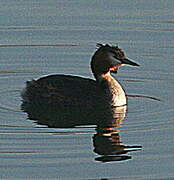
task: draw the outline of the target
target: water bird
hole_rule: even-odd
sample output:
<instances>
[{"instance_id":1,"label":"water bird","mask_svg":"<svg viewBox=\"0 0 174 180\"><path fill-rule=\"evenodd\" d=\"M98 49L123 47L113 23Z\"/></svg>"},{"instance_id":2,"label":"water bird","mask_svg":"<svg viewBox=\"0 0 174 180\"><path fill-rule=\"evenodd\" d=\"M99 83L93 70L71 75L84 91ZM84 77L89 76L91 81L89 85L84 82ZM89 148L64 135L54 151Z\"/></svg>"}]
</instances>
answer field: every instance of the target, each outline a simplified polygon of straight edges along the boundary
<instances>
[{"instance_id":1,"label":"water bird","mask_svg":"<svg viewBox=\"0 0 174 180\"><path fill-rule=\"evenodd\" d=\"M63 115L68 116L70 109L74 111L75 108L79 109L83 109L85 113L80 113L87 115L92 113L90 112L103 111L107 107L118 107L127 105L127 99L124 90L120 84L112 75L112 73L117 73L119 67L124 65L139 66L139 65L126 57L124 51L117 46L113 46L108 44L97 44L97 49L92 58L90 63L92 72L96 80L81 77L77 76L60 74L44 76L36 80L26 81L26 88L22 91L23 104L23 108L26 112L27 107L32 106L35 111L36 107L45 107L44 111L48 111L48 106L51 113L53 109L61 111L60 109L64 110L67 107L68 110Z\"/></svg>"}]
</instances>

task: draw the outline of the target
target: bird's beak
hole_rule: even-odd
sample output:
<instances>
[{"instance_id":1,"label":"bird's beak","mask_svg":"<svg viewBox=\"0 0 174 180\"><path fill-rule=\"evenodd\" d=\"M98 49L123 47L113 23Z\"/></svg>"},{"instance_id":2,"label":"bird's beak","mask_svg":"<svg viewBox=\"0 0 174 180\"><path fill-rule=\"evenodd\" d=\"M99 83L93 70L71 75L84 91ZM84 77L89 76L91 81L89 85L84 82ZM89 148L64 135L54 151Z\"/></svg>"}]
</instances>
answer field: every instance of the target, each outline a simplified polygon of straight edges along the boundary
<instances>
[{"instance_id":1,"label":"bird's beak","mask_svg":"<svg viewBox=\"0 0 174 180\"><path fill-rule=\"evenodd\" d=\"M140 66L140 65L126 58L126 59L121 60L122 64L136 66Z\"/></svg>"}]
</instances>

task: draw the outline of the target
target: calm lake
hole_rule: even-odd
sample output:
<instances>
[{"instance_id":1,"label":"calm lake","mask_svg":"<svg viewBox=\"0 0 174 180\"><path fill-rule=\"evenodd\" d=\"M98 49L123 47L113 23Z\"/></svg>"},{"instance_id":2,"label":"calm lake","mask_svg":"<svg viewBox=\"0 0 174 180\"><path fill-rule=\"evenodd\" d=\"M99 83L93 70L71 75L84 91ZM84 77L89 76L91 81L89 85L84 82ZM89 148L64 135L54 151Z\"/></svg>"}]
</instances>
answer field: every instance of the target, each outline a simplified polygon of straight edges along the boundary
<instances>
[{"instance_id":1,"label":"calm lake","mask_svg":"<svg viewBox=\"0 0 174 180\"><path fill-rule=\"evenodd\" d=\"M0 179L103 179L143 179L174 179L174 173L174 56L174 0L169 0L140 0L126 1L120 0L100 0L76 1L62 0L40 0L36 1L16 0L0 0L0 7ZM20 95L22 90L25 86L26 81L50 74L67 74L76 75L93 79L89 66L91 57L96 49L96 43L109 43L121 47L129 58L140 64L140 67L125 66L120 68L118 74L114 75L120 82L128 95L128 107L127 114L122 119L122 123L109 134L101 137L94 125L82 126L71 128L48 128L46 124L42 126L34 120L30 120L27 113L21 110L22 99ZM109 153L109 147L114 151Z\"/></svg>"}]
</instances>

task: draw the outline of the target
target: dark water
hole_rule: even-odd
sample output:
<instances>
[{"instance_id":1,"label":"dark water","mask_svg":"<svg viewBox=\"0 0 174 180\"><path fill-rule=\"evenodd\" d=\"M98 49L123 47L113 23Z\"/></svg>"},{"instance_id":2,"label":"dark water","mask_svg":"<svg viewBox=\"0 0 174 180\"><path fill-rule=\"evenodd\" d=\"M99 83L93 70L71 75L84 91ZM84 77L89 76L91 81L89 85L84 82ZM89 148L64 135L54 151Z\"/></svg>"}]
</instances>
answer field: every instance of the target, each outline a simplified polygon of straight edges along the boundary
<instances>
[{"instance_id":1,"label":"dark water","mask_svg":"<svg viewBox=\"0 0 174 180\"><path fill-rule=\"evenodd\" d=\"M174 164L174 146L173 142L174 136L174 109L173 91L174 87L174 19L173 0L164 1L160 0L149 1L63 1L16 1L2 0L0 6L0 102L0 179L98 179L102 178L123 179L167 179L174 178L173 168ZM94 126L70 128L48 128L28 119L27 114L21 111L21 99L20 94L27 80L48 74L61 73L78 75L92 78L89 68L89 63L91 56L95 50L95 45L99 42L115 44L121 46L126 52L128 57L142 65L138 68L122 67L117 76L129 96L128 112L121 125L116 131L111 138L116 145L131 147L141 146L143 148L120 156L103 158L104 164L101 160L102 156L95 148L96 132Z\"/></svg>"}]
</instances>

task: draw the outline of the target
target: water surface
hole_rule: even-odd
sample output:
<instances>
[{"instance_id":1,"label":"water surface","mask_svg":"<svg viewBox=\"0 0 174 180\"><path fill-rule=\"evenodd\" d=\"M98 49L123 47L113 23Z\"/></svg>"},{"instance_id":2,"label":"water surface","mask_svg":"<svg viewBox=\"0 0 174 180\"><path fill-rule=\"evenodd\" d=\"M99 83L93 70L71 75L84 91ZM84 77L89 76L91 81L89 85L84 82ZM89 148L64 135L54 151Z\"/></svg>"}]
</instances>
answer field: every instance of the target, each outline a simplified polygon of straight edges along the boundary
<instances>
[{"instance_id":1,"label":"water surface","mask_svg":"<svg viewBox=\"0 0 174 180\"><path fill-rule=\"evenodd\" d=\"M174 64L174 44L173 40L174 22L173 0L161 1L157 0L151 1L70 1L13 1L6 0L1 2L0 10L0 65L0 134L1 138L0 155L0 174L1 179L93 179L101 178L124 179L166 179L173 178L174 156L173 152L174 124L173 120L174 110L173 90L174 86L174 74L173 70ZM113 136L116 142L128 146L142 146L142 150L128 152L125 156L130 157L124 160L117 157L113 160L100 161L101 156L94 146L94 141L97 133L94 126L70 128L49 128L45 125L39 125L33 120L29 120L26 113L21 111L21 99L20 94L25 85L26 81L48 74L61 73L77 75L93 78L89 69L89 62L98 42L118 45L124 49L129 57L140 64L140 68L123 67L119 70L119 74L115 76L121 83L129 96L128 112Z\"/></svg>"}]
</instances>

